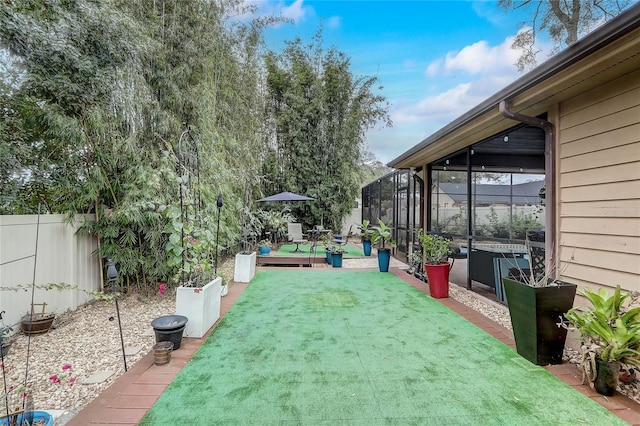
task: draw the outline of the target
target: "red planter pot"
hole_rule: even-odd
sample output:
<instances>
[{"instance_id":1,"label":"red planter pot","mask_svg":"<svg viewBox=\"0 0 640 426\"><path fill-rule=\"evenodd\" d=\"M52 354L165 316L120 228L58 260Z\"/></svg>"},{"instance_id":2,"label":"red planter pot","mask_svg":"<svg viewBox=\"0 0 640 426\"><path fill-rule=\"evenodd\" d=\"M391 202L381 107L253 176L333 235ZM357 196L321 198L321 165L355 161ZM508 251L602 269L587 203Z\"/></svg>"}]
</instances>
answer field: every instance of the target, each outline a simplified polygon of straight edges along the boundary
<instances>
[{"instance_id":1,"label":"red planter pot","mask_svg":"<svg viewBox=\"0 0 640 426\"><path fill-rule=\"evenodd\" d=\"M449 271L450 266L448 262L443 262L438 265L425 264L425 268L428 280L430 295L435 298L449 298Z\"/></svg>"}]
</instances>

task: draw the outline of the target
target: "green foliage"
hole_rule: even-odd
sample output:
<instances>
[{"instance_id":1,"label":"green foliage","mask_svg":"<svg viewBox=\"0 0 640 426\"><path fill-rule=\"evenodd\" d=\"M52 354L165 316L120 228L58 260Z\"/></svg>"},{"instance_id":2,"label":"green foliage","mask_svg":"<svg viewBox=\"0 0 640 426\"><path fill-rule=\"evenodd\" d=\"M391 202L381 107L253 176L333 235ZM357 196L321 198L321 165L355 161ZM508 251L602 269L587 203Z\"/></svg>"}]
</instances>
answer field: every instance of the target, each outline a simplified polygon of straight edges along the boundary
<instances>
[{"instance_id":1,"label":"green foliage","mask_svg":"<svg viewBox=\"0 0 640 426\"><path fill-rule=\"evenodd\" d=\"M443 260L446 261L450 250L450 241L446 238L437 234L425 234L421 228L420 228L417 235L422 247L423 255L426 263L434 265L440 264Z\"/></svg>"},{"instance_id":2,"label":"green foliage","mask_svg":"<svg viewBox=\"0 0 640 426\"><path fill-rule=\"evenodd\" d=\"M176 271L171 278L171 282L194 286L208 282L211 278L214 265L215 241L210 223L202 223L207 220L207 216L194 215L183 222L179 206L173 205L164 210L169 221L163 232L169 236L165 248L168 257L167 265L172 271ZM187 217L191 213L187 212Z\"/></svg>"},{"instance_id":3,"label":"green foliage","mask_svg":"<svg viewBox=\"0 0 640 426\"><path fill-rule=\"evenodd\" d=\"M386 223L380 219L378 221L378 225L372 227L372 232L371 236L372 244L376 244L381 243L381 248L385 249L387 243L391 249L392 248L395 247L395 242L391 238L392 233L391 222Z\"/></svg>"},{"instance_id":4,"label":"green foliage","mask_svg":"<svg viewBox=\"0 0 640 426\"><path fill-rule=\"evenodd\" d=\"M513 9L530 8L531 12L530 18L526 21L521 23L522 28L513 41L512 48L521 50L521 55L516 65L520 71L534 67L536 63L536 56L539 51L535 45L538 35L538 31L547 31L554 45L552 54L564 47L572 45L582 36L619 14L633 2L629 0L570 1L564 2L553 0L532 1L528 0L499 0L498 5L507 11Z\"/></svg>"},{"instance_id":5,"label":"green foliage","mask_svg":"<svg viewBox=\"0 0 640 426\"><path fill-rule=\"evenodd\" d=\"M491 207L487 219L489 223L485 225L477 225L475 231L475 235L497 238L525 240L528 232L530 231L544 229L544 226L540 223L538 214L534 213L530 214L524 213L520 213L512 217L511 225L507 220L500 221L494 207Z\"/></svg>"},{"instance_id":6,"label":"green foliage","mask_svg":"<svg viewBox=\"0 0 640 426\"><path fill-rule=\"evenodd\" d=\"M295 203L291 206L292 212L307 229L321 222L330 229L339 229L343 219L353 209L353 202L359 194L361 180L359 167L364 157L364 131L379 122L390 124L387 113L388 107L383 97L374 93L375 78L353 76L349 70L350 60L335 48L323 51L321 29L311 43L306 47L300 38L288 43L282 54L271 52L266 56L265 62L267 73L267 100L266 109L270 128L265 146L267 150L263 170L265 177L264 192L270 194L286 190L314 197L315 201L307 203Z\"/></svg>"},{"instance_id":7,"label":"green foliage","mask_svg":"<svg viewBox=\"0 0 640 426\"><path fill-rule=\"evenodd\" d=\"M224 245L241 237L241 209L250 208L252 193L259 189L262 113L260 30L270 19L229 26L229 16L246 12L245 4L235 0L186 2L162 0L52 2L43 7L41 1L0 2L0 43L9 53L5 65L0 93L3 106L0 123L3 143L0 149L0 213L35 213L41 203L44 212L96 214L96 220L85 223L80 231L98 236L101 245L96 255L114 259L126 286L153 291L157 280L167 280L181 269L169 261L166 209L179 204L179 186L176 174L177 142L186 122L192 128L200 153L201 192L204 205L202 223L210 227L197 238L206 246L216 237ZM224 199L219 236L212 234L217 213L214 200L220 193ZM204 269L212 263L204 260Z\"/></svg>"},{"instance_id":8,"label":"green foliage","mask_svg":"<svg viewBox=\"0 0 640 426\"><path fill-rule=\"evenodd\" d=\"M0 287L0 291L27 291L32 289L32 288L50 291L54 290L59 291L69 290L76 291L81 291L91 296L96 300L104 300L112 303L116 298L120 296L120 292L108 292L89 290L78 286L65 283L49 283L44 285L34 285L30 284L26 285L17 285L10 287ZM2 335L2 329L0 329L0 335Z\"/></svg>"},{"instance_id":9,"label":"green foliage","mask_svg":"<svg viewBox=\"0 0 640 426\"><path fill-rule=\"evenodd\" d=\"M243 218L241 244L241 252L246 253L250 253L255 250L257 240L261 237L264 227L260 219L256 213L250 211L248 207L243 207Z\"/></svg>"},{"instance_id":10,"label":"green foliage","mask_svg":"<svg viewBox=\"0 0 640 426\"><path fill-rule=\"evenodd\" d=\"M271 248L272 246L272 245L271 241L265 239L258 242L258 246L261 247L267 247Z\"/></svg>"},{"instance_id":11,"label":"green foliage","mask_svg":"<svg viewBox=\"0 0 640 426\"><path fill-rule=\"evenodd\" d=\"M288 224L296 221L296 219L287 208L280 210L258 210L255 215L259 218L262 225L263 236L267 237L267 232L271 235L275 235L275 240L280 241L287 234L287 226Z\"/></svg>"},{"instance_id":12,"label":"green foliage","mask_svg":"<svg viewBox=\"0 0 640 426\"><path fill-rule=\"evenodd\" d=\"M373 233L374 231L369 220L368 219L364 219L361 224L357 224L358 229L360 233L360 235L363 241L370 241Z\"/></svg>"},{"instance_id":13,"label":"green foliage","mask_svg":"<svg viewBox=\"0 0 640 426\"><path fill-rule=\"evenodd\" d=\"M35 213L41 205L43 212L94 215L96 219L83 222L81 232L94 234L100 242L95 255L115 261L126 290L154 291L157 281L170 281L173 276L211 268L216 240L224 250L243 240L243 249L257 240L262 229L257 215L252 216L254 195L283 189L310 195L319 201L293 205L291 214L310 226L323 220L337 230L359 192L359 171L364 143L364 130L378 122L389 123L384 99L374 93L375 78L355 77L349 72L349 59L334 49L323 53L318 35L310 51L297 39L280 55L271 52L264 58L261 30L267 25L285 20L267 17L244 23L232 17L245 15L253 6L238 0L204 1L152 0L82 0L44 3L38 0L0 2L0 46L9 53L0 55L0 97L3 107L0 111L0 214ZM170 215L180 203L181 171L177 170L180 137L186 125L200 156L198 189L202 197L197 221L183 220L178 241L175 217ZM290 218L282 216L269 225L282 234ZM225 205L219 212L214 201L220 193Z\"/></svg>"},{"instance_id":14,"label":"green foliage","mask_svg":"<svg viewBox=\"0 0 640 426\"><path fill-rule=\"evenodd\" d=\"M594 352L596 356L604 361L618 361L632 365L640 366L640 308L638 304L640 294L623 292L618 284L612 296L604 288L597 291L587 288L580 292L590 303L590 307L573 307L565 316L579 331L588 351ZM629 298L627 305L624 301Z\"/></svg>"}]
</instances>

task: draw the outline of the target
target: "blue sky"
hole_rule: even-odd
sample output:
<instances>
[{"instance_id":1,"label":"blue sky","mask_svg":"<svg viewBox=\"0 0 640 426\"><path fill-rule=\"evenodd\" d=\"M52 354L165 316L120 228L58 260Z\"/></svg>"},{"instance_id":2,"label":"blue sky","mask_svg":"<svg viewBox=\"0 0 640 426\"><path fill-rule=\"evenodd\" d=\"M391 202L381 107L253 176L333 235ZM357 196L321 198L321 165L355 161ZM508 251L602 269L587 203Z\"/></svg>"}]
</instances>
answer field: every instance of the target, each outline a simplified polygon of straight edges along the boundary
<instances>
[{"instance_id":1,"label":"blue sky","mask_svg":"<svg viewBox=\"0 0 640 426\"><path fill-rule=\"evenodd\" d=\"M284 41L300 37L304 40L310 40L322 21L324 26L323 35L325 49L334 46L351 58L351 72L355 75L377 76L382 87L381 93L389 102L393 127L381 130L379 126L367 131L367 144L379 161L388 162L501 89L521 75L514 66L520 53L510 48L511 42L527 15L523 12L507 14L497 7L497 1L335 1L289 0L283 1L254 1L261 12L285 16L296 22L268 29L265 33L268 47L279 52L284 46ZM546 59L545 53L540 53L539 63Z\"/></svg>"}]
</instances>

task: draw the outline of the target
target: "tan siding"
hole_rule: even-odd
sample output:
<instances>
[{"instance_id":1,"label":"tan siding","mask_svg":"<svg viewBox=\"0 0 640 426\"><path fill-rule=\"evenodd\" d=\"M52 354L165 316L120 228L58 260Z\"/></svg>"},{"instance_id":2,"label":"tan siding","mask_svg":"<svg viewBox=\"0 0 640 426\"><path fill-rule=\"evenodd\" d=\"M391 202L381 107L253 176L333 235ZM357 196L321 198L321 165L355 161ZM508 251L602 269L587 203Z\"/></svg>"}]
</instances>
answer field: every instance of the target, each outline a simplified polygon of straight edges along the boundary
<instances>
[{"instance_id":1,"label":"tan siding","mask_svg":"<svg viewBox=\"0 0 640 426\"><path fill-rule=\"evenodd\" d=\"M589 186L571 187L562 190L560 198L560 202L592 201L611 200L632 200L640 198L640 181L636 180L630 181L622 181L613 183L593 184ZM560 214L565 214L562 210Z\"/></svg>"},{"instance_id":2,"label":"tan siding","mask_svg":"<svg viewBox=\"0 0 640 426\"><path fill-rule=\"evenodd\" d=\"M640 290L640 70L627 76L608 83L566 101L559 106L561 116L557 124L560 144L558 154L558 234L561 277L582 286L598 286L614 287L618 284L628 290Z\"/></svg>"},{"instance_id":3,"label":"tan siding","mask_svg":"<svg viewBox=\"0 0 640 426\"><path fill-rule=\"evenodd\" d=\"M626 109L605 115L599 118L588 121L579 126L573 127L562 131L563 140L567 142L581 139L609 132L636 124L640 115L640 106L636 106L631 108ZM637 140L640 135L635 134L634 140Z\"/></svg>"},{"instance_id":4,"label":"tan siding","mask_svg":"<svg viewBox=\"0 0 640 426\"><path fill-rule=\"evenodd\" d=\"M623 251L616 251L608 254L603 250L591 248L572 248L564 246L560 258L564 263L565 270L562 272L570 273L570 269L578 265L590 267L594 267L608 269L615 269L621 272L636 274L640 276L640 263L635 263L636 255ZM603 254L607 254L606 260L603 258Z\"/></svg>"},{"instance_id":5,"label":"tan siding","mask_svg":"<svg viewBox=\"0 0 640 426\"><path fill-rule=\"evenodd\" d=\"M600 217L596 218L586 217L571 217L567 218L562 218L560 222L562 232L580 232L586 234L594 234L598 235L603 234L625 236L631 236L638 235L640 228L640 218L622 218Z\"/></svg>"},{"instance_id":6,"label":"tan siding","mask_svg":"<svg viewBox=\"0 0 640 426\"><path fill-rule=\"evenodd\" d=\"M561 253L560 258L565 259L571 257L571 253L578 248L597 248L602 251L619 252L628 253L634 255L640 255L640 234L633 236L629 236L605 235L601 234L597 235L565 232L561 244Z\"/></svg>"},{"instance_id":7,"label":"tan siding","mask_svg":"<svg viewBox=\"0 0 640 426\"><path fill-rule=\"evenodd\" d=\"M601 151L604 147L608 148L612 148L625 145L636 142L640 139L640 123L636 123L628 126L613 130L607 133L592 135L586 138L569 142L565 141L562 146L559 155L562 159L590 152L594 152ZM633 149L640 149L640 145Z\"/></svg>"},{"instance_id":8,"label":"tan siding","mask_svg":"<svg viewBox=\"0 0 640 426\"><path fill-rule=\"evenodd\" d=\"M600 119L603 110L608 111L608 116L622 111L633 110L637 103L637 99L640 98L640 87L627 91L616 97L609 98L602 102L589 107L577 110L569 114L563 115L562 130L563 131L579 127L585 123Z\"/></svg>"},{"instance_id":9,"label":"tan siding","mask_svg":"<svg viewBox=\"0 0 640 426\"><path fill-rule=\"evenodd\" d=\"M616 200L563 203L562 208L562 217L604 217L627 218L635 218L640 217L640 201L635 199L625 200L617 200Z\"/></svg>"},{"instance_id":10,"label":"tan siding","mask_svg":"<svg viewBox=\"0 0 640 426\"><path fill-rule=\"evenodd\" d=\"M618 146L607 150L605 145L602 150L597 152L592 152L564 159L561 160L560 172L562 173L580 170L589 170L617 164L640 162L640 142L636 142L628 145Z\"/></svg>"},{"instance_id":11,"label":"tan siding","mask_svg":"<svg viewBox=\"0 0 640 426\"><path fill-rule=\"evenodd\" d=\"M636 88L640 87L640 68L634 71L629 73L622 78L617 78L606 82L590 91L589 93L591 101L585 100L584 96L578 96L565 100L562 104L563 110L570 112L578 111L599 103L603 100L615 97Z\"/></svg>"},{"instance_id":12,"label":"tan siding","mask_svg":"<svg viewBox=\"0 0 640 426\"><path fill-rule=\"evenodd\" d=\"M599 285L612 288L619 284L624 289L630 291L640 291L640 280L637 274L620 271L612 261L606 266L572 265L570 264L561 275L561 278L569 282L577 284L581 287Z\"/></svg>"},{"instance_id":13,"label":"tan siding","mask_svg":"<svg viewBox=\"0 0 640 426\"><path fill-rule=\"evenodd\" d=\"M640 166L635 162L622 164L606 165L598 168L598 173L594 173L590 170L581 170L563 173L562 178L563 184L565 188L590 185L594 184L611 183L622 181L640 180Z\"/></svg>"}]
</instances>

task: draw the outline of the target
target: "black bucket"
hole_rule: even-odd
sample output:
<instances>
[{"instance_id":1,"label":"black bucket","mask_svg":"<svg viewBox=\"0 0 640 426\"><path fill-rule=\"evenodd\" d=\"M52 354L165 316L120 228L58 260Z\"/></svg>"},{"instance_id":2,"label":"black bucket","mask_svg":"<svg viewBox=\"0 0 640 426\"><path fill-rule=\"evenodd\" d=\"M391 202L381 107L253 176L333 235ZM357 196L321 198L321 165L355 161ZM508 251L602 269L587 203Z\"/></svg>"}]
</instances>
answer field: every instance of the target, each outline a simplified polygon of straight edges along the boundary
<instances>
[{"instance_id":1,"label":"black bucket","mask_svg":"<svg viewBox=\"0 0 640 426\"><path fill-rule=\"evenodd\" d=\"M156 343L167 341L173 343L173 350L179 350L184 330L188 321L187 317L179 315L168 315L170 316L165 316L154 319L151 323L155 333Z\"/></svg>"}]
</instances>

